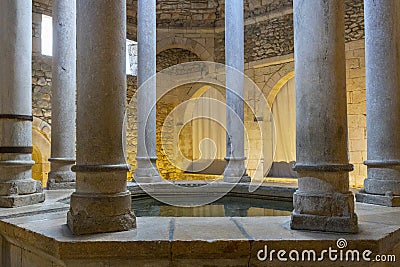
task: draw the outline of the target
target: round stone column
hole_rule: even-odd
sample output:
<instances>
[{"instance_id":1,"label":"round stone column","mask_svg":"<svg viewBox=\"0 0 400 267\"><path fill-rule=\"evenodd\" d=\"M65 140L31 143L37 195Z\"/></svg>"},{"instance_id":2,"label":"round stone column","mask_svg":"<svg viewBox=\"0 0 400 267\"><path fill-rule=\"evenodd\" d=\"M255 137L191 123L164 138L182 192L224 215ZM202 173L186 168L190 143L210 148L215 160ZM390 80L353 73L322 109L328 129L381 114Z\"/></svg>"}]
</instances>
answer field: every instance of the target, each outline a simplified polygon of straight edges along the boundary
<instances>
[{"instance_id":1,"label":"round stone column","mask_svg":"<svg viewBox=\"0 0 400 267\"><path fill-rule=\"evenodd\" d=\"M53 0L53 65L52 69L53 73L52 88L52 123L51 146L51 168L47 185L47 189L71 189L75 188L76 174L70 170L75 161L75 131L76 109L76 0Z\"/></svg>"},{"instance_id":2,"label":"round stone column","mask_svg":"<svg viewBox=\"0 0 400 267\"><path fill-rule=\"evenodd\" d=\"M227 132L226 143L227 141L226 156L227 166L224 172L224 181L229 182L250 182L250 178L246 173L245 165L244 142L244 64L244 7L243 0L229 0L225 2L225 38L226 76L226 104L227 108L226 121L226 128Z\"/></svg>"},{"instance_id":3,"label":"round stone column","mask_svg":"<svg viewBox=\"0 0 400 267\"><path fill-rule=\"evenodd\" d=\"M32 86L32 69L31 65L32 53L32 1L20 0L2 0L0 4L0 116L0 207L15 207L33 204L44 201L45 197L42 191L41 183L32 179L32 167L34 163L32 159Z\"/></svg>"},{"instance_id":4,"label":"round stone column","mask_svg":"<svg viewBox=\"0 0 400 267\"><path fill-rule=\"evenodd\" d=\"M354 168L348 161L347 138L347 117L344 19L345 13L344 0L321 0L317 1L301 0L295 0L294 6L295 56L296 110L297 117L296 126L296 149L297 159L295 168L299 176L298 189L294 195L294 209L291 220L291 229L355 233L358 229L357 224L357 217L354 211L354 198L349 189L349 177L348 172Z\"/></svg>"},{"instance_id":5,"label":"round stone column","mask_svg":"<svg viewBox=\"0 0 400 267\"><path fill-rule=\"evenodd\" d=\"M135 216L131 211L131 197L126 185L126 175L129 167L125 164L123 145L123 126L126 101L126 0L115 0L111 1L77 1L77 78L78 84L77 91L77 163L72 169L77 173L76 192L72 194L70 208L67 219L69 228L77 235L128 230L133 229L136 224Z\"/></svg>"},{"instance_id":6,"label":"round stone column","mask_svg":"<svg viewBox=\"0 0 400 267\"><path fill-rule=\"evenodd\" d=\"M141 183L150 183L162 181L161 177L157 168L156 163L157 158L156 151L156 81L154 77L156 74L156 0L138 0L138 18L137 20L138 30L137 34L138 38L138 88L137 97L138 101L137 112L138 134L137 139L137 167L134 176L135 181Z\"/></svg>"},{"instance_id":7,"label":"round stone column","mask_svg":"<svg viewBox=\"0 0 400 267\"><path fill-rule=\"evenodd\" d=\"M368 177L364 182L364 190L357 194L357 200L368 203L390 206L400 206L400 65L400 28L399 24L400 14L400 0L365 0L365 29L366 51L366 79L367 101L367 154L368 160L364 161L368 168Z\"/></svg>"}]
</instances>

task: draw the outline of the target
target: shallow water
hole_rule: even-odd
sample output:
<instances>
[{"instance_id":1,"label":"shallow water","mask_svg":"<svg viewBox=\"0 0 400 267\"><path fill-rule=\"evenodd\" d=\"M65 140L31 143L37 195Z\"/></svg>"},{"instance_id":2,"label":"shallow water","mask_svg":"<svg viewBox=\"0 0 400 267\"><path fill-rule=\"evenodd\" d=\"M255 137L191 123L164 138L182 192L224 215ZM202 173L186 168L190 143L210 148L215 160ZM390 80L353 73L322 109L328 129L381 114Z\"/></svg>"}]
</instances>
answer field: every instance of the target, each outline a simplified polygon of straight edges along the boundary
<instances>
[{"instance_id":1,"label":"shallow water","mask_svg":"<svg viewBox=\"0 0 400 267\"><path fill-rule=\"evenodd\" d=\"M201 206L181 207L169 205L149 197L144 197L132 200L132 209L138 217L160 216L163 217L240 217L263 216L286 216L290 215L293 208L292 202L261 199L256 199L241 197L226 196L210 204Z\"/></svg>"}]
</instances>

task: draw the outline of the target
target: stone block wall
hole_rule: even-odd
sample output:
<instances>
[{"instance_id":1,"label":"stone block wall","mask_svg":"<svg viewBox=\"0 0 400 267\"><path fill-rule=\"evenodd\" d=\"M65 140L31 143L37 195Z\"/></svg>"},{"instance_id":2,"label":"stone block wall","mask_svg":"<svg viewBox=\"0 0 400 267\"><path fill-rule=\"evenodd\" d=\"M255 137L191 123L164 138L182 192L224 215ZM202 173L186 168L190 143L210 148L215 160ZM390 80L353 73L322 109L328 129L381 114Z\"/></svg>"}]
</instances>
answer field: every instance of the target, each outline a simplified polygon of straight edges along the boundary
<instances>
[{"instance_id":1,"label":"stone block wall","mask_svg":"<svg viewBox=\"0 0 400 267\"><path fill-rule=\"evenodd\" d=\"M345 20L345 31L346 35L345 36L346 42L355 41L364 38L364 5L363 0L345 0L346 7Z\"/></svg>"},{"instance_id":2,"label":"stone block wall","mask_svg":"<svg viewBox=\"0 0 400 267\"><path fill-rule=\"evenodd\" d=\"M52 0L33 0L32 3L33 12L39 14L44 14L50 16L51 16L52 12Z\"/></svg>"},{"instance_id":3,"label":"stone block wall","mask_svg":"<svg viewBox=\"0 0 400 267\"><path fill-rule=\"evenodd\" d=\"M51 97L52 75L52 61L51 57L44 56L40 55L33 55L32 72L32 80L33 114L36 117L51 124Z\"/></svg>"},{"instance_id":4,"label":"stone block wall","mask_svg":"<svg viewBox=\"0 0 400 267\"><path fill-rule=\"evenodd\" d=\"M180 138L176 134L176 125L174 124L174 120L166 120L169 113L174 109L175 105L171 103L163 101L159 101L157 104L157 131L156 129L157 137L157 156L158 158L157 165L161 175L164 179L171 180L182 180L183 171L175 166L169 159L168 156L171 156L175 154L175 142Z\"/></svg>"},{"instance_id":5,"label":"stone block wall","mask_svg":"<svg viewBox=\"0 0 400 267\"><path fill-rule=\"evenodd\" d=\"M349 132L349 144L348 142L350 163L354 164L354 171L350 173L350 185L353 187L362 187L364 179L367 177L367 168L363 163L367 158L366 114L366 91L365 68L365 49L364 40L351 42L346 44L346 61L347 83L348 118Z\"/></svg>"},{"instance_id":6,"label":"stone block wall","mask_svg":"<svg viewBox=\"0 0 400 267\"><path fill-rule=\"evenodd\" d=\"M288 1L282 1L279 5L273 1L252 1L257 2L255 5L263 4L270 8L267 18L259 15L264 13L262 13L260 8L255 8L252 13L246 14L248 22L245 27L245 61L250 62L273 57L292 54L294 49L294 43L293 14L291 9L292 5L292 0ZM363 0L346 0L345 24L346 42L348 42L362 39L364 36ZM216 61L221 63L225 62L225 52L224 45L225 33L223 29L216 32L215 39L215 55ZM259 16L257 22L249 23L255 16ZM273 2L268 4L263 2ZM223 27L223 23L219 26Z\"/></svg>"}]
</instances>

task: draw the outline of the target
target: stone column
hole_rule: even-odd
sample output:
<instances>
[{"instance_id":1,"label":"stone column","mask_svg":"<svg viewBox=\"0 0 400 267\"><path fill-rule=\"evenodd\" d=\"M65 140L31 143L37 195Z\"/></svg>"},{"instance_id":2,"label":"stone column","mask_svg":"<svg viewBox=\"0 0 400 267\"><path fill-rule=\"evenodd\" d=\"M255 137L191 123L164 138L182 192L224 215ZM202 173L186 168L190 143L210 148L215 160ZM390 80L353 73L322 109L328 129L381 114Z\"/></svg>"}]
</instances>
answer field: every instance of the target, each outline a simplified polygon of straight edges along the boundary
<instances>
[{"instance_id":1,"label":"stone column","mask_svg":"<svg viewBox=\"0 0 400 267\"><path fill-rule=\"evenodd\" d=\"M296 110L297 117L296 126L296 139L297 159L295 168L299 176L298 189L294 195L294 209L291 220L291 228L295 229L340 232L353 233L357 232L357 217L354 211L354 198L349 189L349 177L348 172L353 169L348 160L347 137L346 69L345 64L344 18L345 14L344 0L321 0L317 1L297 0L294 4L295 58Z\"/></svg>"},{"instance_id":2,"label":"stone column","mask_svg":"<svg viewBox=\"0 0 400 267\"><path fill-rule=\"evenodd\" d=\"M76 0L53 0L53 64L52 69L53 73L52 88L52 120L51 159L49 159L51 166L47 187L49 189L70 189L75 188L75 173L70 170L75 161L75 131L76 109Z\"/></svg>"},{"instance_id":3,"label":"stone column","mask_svg":"<svg viewBox=\"0 0 400 267\"><path fill-rule=\"evenodd\" d=\"M155 79L151 79L156 73L156 0L138 0L138 18L137 22L138 28L138 91L137 96L138 100L137 113L138 132L137 157L137 167L135 171L134 180L140 183L147 183L158 182L162 180L156 165L157 156L156 151L156 83Z\"/></svg>"},{"instance_id":4,"label":"stone column","mask_svg":"<svg viewBox=\"0 0 400 267\"><path fill-rule=\"evenodd\" d=\"M229 182L249 182L250 178L246 173L245 165L244 144L244 76L239 74L244 73L244 7L243 0L227 0L225 3L225 38L226 76L226 103L227 107L226 122L227 135L226 140L227 144L226 155L227 166L224 172L224 181Z\"/></svg>"},{"instance_id":5,"label":"stone column","mask_svg":"<svg viewBox=\"0 0 400 267\"><path fill-rule=\"evenodd\" d=\"M67 220L69 228L77 235L128 230L135 228L136 223L134 215L131 211L131 196L126 186L126 175L128 170L123 151L123 126L126 101L126 0L114 0L112 1L77 1L77 90L77 163L72 169L77 173L76 192L72 194L70 208Z\"/></svg>"},{"instance_id":6,"label":"stone column","mask_svg":"<svg viewBox=\"0 0 400 267\"><path fill-rule=\"evenodd\" d=\"M32 95L32 70L31 66L32 54L32 1L20 0L2 0L0 4L0 123L0 207L15 207L33 204L44 201L45 197L42 191L41 183L32 179L32 167L34 163L32 159Z\"/></svg>"},{"instance_id":7,"label":"stone column","mask_svg":"<svg viewBox=\"0 0 400 267\"><path fill-rule=\"evenodd\" d=\"M368 147L366 164L368 168L368 177L364 182L364 190L357 194L357 200L368 203L390 206L400 206L400 27L399 23L400 17L400 0L365 0L366 72L367 106L367 143Z\"/></svg>"}]
</instances>

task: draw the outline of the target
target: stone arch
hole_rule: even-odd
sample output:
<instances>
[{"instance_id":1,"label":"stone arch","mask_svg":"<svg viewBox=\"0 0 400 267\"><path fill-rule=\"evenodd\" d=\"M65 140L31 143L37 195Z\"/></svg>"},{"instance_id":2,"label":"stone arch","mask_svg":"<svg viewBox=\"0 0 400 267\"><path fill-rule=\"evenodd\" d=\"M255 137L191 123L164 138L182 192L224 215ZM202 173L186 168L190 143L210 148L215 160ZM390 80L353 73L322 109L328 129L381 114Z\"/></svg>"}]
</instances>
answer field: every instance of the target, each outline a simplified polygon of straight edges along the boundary
<instances>
[{"instance_id":1,"label":"stone arch","mask_svg":"<svg viewBox=\"0 0 400 267\"><path fill-rule=\"evenodd\" d=\"M201 58L196 54L189 50L180 48L172 48L163 51L157 54L157 72L167 69L175 65L183 64L185 63L201 61Z\"/></svg>"},{"instance_id":2,"label":"stone arch","mask_svg":"<svg viewBox=\"0 0 400 267\"><path fill-rule=\"evenodd\" d=\"M32 138L33 148L32 159L36 162L32 169L32 175L35 180L41 181L43 186L45 187L47 183L48 175L49 170L50 172L50 162L47 160L50 158L51 150L51 128L49 124L42 120L38 118L34 117L32 128Z\"/></svg>"},{"instance_id":3,"label":"stone arch","mask_svg":"<svg viewBox=\"0 0 400 267\"><path fill-rule=\"evenodd\" d=\"M204 110L200 112L196 109L200 107L197 101L190 101L185 108L183 118L184 125L182 122L178 132L182 131L185 134L179 134L178 136L179 147L183 152L182 154L192 161L186 169L186 175L198 179L204 179L197 175L221 175L224 169L226 163L224 159L225 155L226 134L225 130L221 131L218 125L215 121L199 120L193 120L193 115L198 114L205 115L207 118L207 113L211 111ZM190 95L188 100L195 100L201 98L206 94L211 93L210 97L221 101L225 100L224 92L218 87L206 84L196 87ZM204 157L200 157L198 146L205 137L215 142L217 151L211 163L210 160L210 153L206 153ZM224 121L225 115L223 112L217 112L218 116L210 116L220 122ZM207 167L199 173L190 173L193 168L197 169L200 166ZM219 116L223 116L223 118L215 118Z\"/></svg>"},{"instance_id":4,"label":"stone arch","mask_svg":"<svg viewBox=\"0 0 400 267\"><path fill-rule=\"evenodd\" d=\"M157 54L158 54L163 51L168 49L177 48L185 49L190 51L197 55L201 60L206 61L213 61L213 56L203 45L196 41L190 38L182 37L167 37L158 41L157 42Z\"/></svg>"},{"instance_id":5,"label":"stone arch","mask_svg":"<svg viewBox=\"0 0 400 267\"><path fill-rule=\"evenodd\" d=\"M296 116L295 112L296 108L295 103L295 95L293 95L294 87L294 80L295 72L291 71L280 78L272 88L268 94L267 101L273 115L275 130L275 149L273 157L273 164L268 173L268 177L277 177L296 178L297 176L296 172L292 171L291 166L296 161Z\"/></svg>"},{"instance_id":6,"label":"stone arch","mask_svg":"<svg viewBox=\"0 0 400 267\"><path fill-rule=\"evenodd\" d=\"M32 159L35 163L34 167L33 165L32 168L32 178L34 179L42 182L43 180L43 166L39 163L43 162L42 155L40 151L37 147L36 145L33 145Z\"/></svg>"},{"instance_id":7,"label":"stone arch","mask_svg":"<svg viewBox=\"0 0 400 267\"><path fill-rule=\"evenodd\" d=\"M273 87L270 91L267 97L267 101L270 108L272 108L273 102L274 104L275 99L279 92L287 82L295 76L295 75L294 71L292 71L282 77Z\"/></svg>"}]
</instances>

